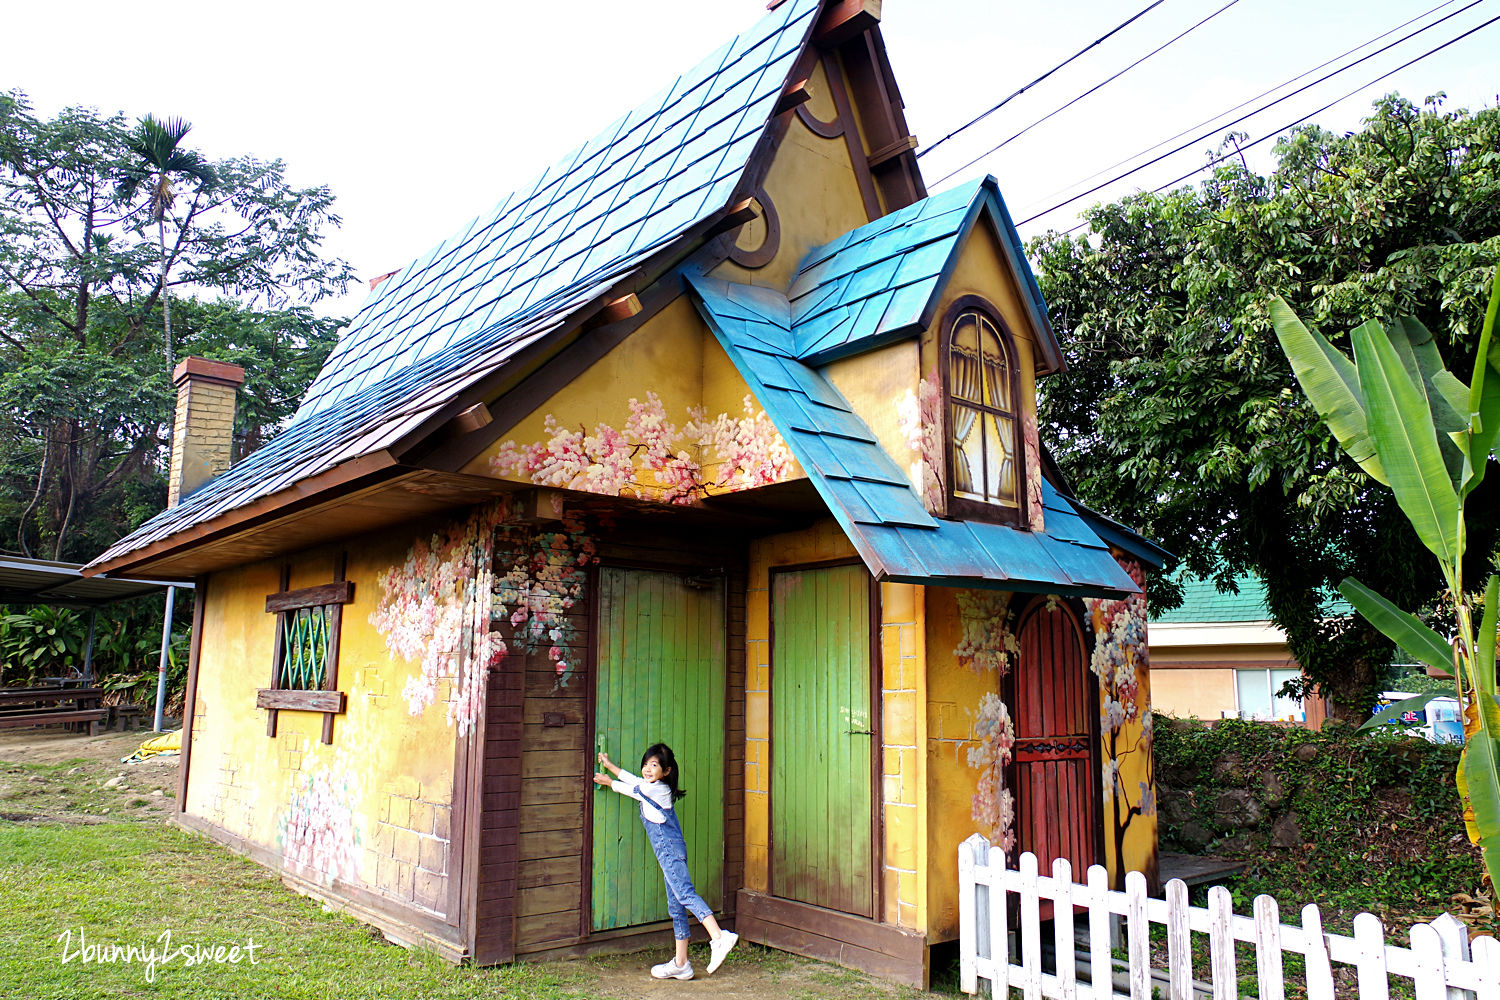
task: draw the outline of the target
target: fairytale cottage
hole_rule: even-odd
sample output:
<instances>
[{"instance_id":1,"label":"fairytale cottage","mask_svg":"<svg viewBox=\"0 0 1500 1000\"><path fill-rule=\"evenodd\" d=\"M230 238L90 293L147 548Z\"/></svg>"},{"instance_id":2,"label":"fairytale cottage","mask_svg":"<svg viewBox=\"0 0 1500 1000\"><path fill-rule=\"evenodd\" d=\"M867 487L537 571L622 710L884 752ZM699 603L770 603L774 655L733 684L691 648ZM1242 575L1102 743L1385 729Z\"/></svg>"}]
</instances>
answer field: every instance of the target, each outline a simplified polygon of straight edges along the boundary
<instances>
[{"instance_id":1,"label":"fairytale cottage","mask_svg":"<svg viewBox=\"0 0 1500 1000\"><path fill-rule=\"evenodd\" d=\"M198 580L179 821L284 873L290 883L410 942L483 963L637 947L666 936L664 893L628 802L591 791L596 749L628 763L656 739L676 748L689 796L680 806L699 890L748 939L925 984L929 947L957 937L956 845L976 830L1011 849L1153 872L1156 838L1143 589L1161 550L1072 500L1037 438L1034 382L1062 365L1042 300L993 179L927 196L877 23L878 2L789 1L445 242L375 287L283 434L224 472L224 409L239 375L195 358L179 368L178 503L97 558L88 572Z\"/></svg>"}]
</instances>

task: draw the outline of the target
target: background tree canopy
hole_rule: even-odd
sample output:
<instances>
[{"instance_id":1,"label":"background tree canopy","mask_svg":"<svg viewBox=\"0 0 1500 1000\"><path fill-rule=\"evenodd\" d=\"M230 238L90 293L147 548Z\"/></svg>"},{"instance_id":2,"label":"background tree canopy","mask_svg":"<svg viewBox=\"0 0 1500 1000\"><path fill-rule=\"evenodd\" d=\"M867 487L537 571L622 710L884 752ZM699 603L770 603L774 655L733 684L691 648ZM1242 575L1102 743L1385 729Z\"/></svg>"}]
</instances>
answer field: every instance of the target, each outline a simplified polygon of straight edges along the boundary
<instances>
[{"instance_id":1,"label":"background tree canopy","mask_svg":"<svg viewBox=\"0 0 1500 1000\"><path fill-rule=\"evenodd\" d=\"M237 446L255 448L289 415L336 339L343 321L316 317L308 305L343 289L353 276L348 263L320 256L322 233L339 222L327 187L293 188L285 179L283 163L244 157L210 163L182 150L196 171L178 171L179 184L169 204L161 199L159 166L143 174L139 125L86 108L68 108L50 120L35 115L23 93L0 94L0 549L82 562L165 506L164 456L174 396L163 354L163 310L169 294L176 351L242 364L248 372L237 416Z\"/></svg>"},{"instance_id":2,"label":"background tree canopy","mask_svg":"<svg viewBox=\"0 0 1500 1000\"><path fill-rule=\"evenodd\" d=\"M1417 315L1433 332L1451 371L1470 371L1491 278L1500 255L1500 110L1447 111L1433 98L1423 108L1391 95L1377 102L1360 133L1338 136L1313 126L1297 130L1276 145L1277 168L1263 177L1238 160L1225 161L1200 187L1137 195L1086 212L1087 234L1045 234L1029 246L1070 370L1042 385L1041 420L1053 432L1055 456L1085 502L1146 531L1182 557L1190 571L1228 584L1234 575L1252 570L1265 581L1271 613L1309 676L1346 712L1361 712L1372 703L1393 650L1378 632L1353 616L1326 613L1333 586L1352 574L1399 604L1443 617L1442 580L1388 491L1373 483L1343 454L1297 387L1271 327L1267 301L1276 293L1347 353L1344 332L1367 320ZM1500 477L1490 474L1471 505L1468 579L1484 580L1500 527ZM1180 597L1166 580L1151 595L1158 606L1173 606Z\"/></svg>"}]
</instances>

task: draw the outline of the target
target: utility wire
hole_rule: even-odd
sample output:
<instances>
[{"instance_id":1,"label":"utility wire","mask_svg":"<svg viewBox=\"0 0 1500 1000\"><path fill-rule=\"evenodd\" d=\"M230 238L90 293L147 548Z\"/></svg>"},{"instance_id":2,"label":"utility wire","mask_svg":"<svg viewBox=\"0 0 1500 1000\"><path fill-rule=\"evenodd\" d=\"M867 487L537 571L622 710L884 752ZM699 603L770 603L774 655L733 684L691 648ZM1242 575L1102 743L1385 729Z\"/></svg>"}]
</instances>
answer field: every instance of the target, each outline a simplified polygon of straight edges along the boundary
<instances>
[{"instance_id":1,"label":"utility wire","mask_svg":"<svg viewBox=\"0 0 1500 1000\"><path fill-rule=\"evenodd\" d=\"M1389 71L1346 93L1313 112L1275 131L1244 145L1237 145L1235 151L1218 156L1199 167L1154 189L1152 193L1159 193L1239 153L1278 136L1290 129L1302 124L1373 85L1500 20L1497 16Z\"/></svg>"},{"instance_id":2,"label":"utility wire","mask_svg":"<svg viewBox=\"0 0 1500 1000\"><path fill-rule=\"evenodd\" d=\"M937 187L947 180L1003 148L1029 131L1099 90L1170 46L1236 4L1240 0L1230 0L1226 4L1177 35L1091 88L982 153L942 177L931 185Z\"/></svg>"},{"instance_id":3,"label":"utility wire","mask_svg":"<svg viewBox=\"0 0 1500 1000\"><path fill-rule=\"evenodd\" d=\"M1163 3L1166 0L1156 0L1087 46L1006 97L995 105L917 153L919 159L995 112L1014 99L1101 44L1109 38Z\"/></svg>"},{"instance_id":4,"label":"utility wire","mask_svg":"<svg viewBox=\"0 0 1500 1000\"><path fill-rule=\"evenodd\" d=\"M1184 136L1249 105L1403 29L1442 9L1462 0L1443 0L1443 2L1418 15L1344 51L1337 55L1259 93L1226 110L1188 127L1144 149L1123 158L1073 183L1052 191L1032 203L1043 202L1087 183L1091 180L1150 153Z\"/></svg>"},{"instance_id":5,"label":"utility wire","mask_svg":"<svg viewBox=\"0 0 1500 1000\"><path fill-rule=\"evenodd\" d=\"M1318 85L1333 77L1399 45L1421 33L1478 5L1484 0L1472 0L1466 6L1375 51L1224 125L1202 134L1146 162L1136 166L1021 221L1018 225L1030 222L1098 191L1211 137L1214 133L1230 128ZM1355 93L1479 30L1500 19L1494 18L1362 86L1350 94ZM1273 137L1275 132L1256 142ZM1199 172L1201 167L1186 176Z\"/></svg>"}]
</instances>

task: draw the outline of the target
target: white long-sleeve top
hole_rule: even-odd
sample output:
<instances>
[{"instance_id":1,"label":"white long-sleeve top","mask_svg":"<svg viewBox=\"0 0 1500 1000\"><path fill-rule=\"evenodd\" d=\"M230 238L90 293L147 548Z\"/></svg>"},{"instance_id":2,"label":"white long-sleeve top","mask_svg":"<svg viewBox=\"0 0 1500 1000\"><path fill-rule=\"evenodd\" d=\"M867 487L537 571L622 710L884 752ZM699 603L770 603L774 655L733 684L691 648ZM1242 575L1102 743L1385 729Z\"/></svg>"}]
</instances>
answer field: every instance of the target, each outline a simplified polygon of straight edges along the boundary
<instances>
[{"instance_id":1,"label":"white long-sleeve top","mask_svg":"<svg viewBox=\"0 0 1500 1000\"><path fill-rule=\"evenodd\" d=\"M664 781L648 782L642 777L621 769L617 778L611 782L611 787L616 791L642 802L641 810L643 817L654 823L661 824L666 822L666 815L660 810L671 807L671 790Z\"/></svg>"}]
</instances>

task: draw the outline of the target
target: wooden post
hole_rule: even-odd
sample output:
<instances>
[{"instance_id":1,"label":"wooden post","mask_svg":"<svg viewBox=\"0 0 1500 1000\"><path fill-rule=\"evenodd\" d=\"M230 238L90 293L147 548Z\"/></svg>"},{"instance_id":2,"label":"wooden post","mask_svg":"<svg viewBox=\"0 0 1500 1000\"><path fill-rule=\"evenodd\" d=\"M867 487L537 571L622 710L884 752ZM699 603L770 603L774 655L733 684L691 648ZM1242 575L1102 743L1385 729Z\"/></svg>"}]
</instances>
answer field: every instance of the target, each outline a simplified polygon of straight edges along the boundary
<instances>
[{"instance_id":1,"label":"wooden post","mask_svg":"<svg viewBox=\"0 0 1500 1000\"><path fill-rule=\"evenodd\" d=\"M1149 926L1147 918L1147 906L1148 888L1144 874L1138 871L1126 872L1125 886L1127 899L1127 933L1130 976L1130 988L1132 1000L1152 1000L1149 946Z\"/></svg>"},{"instance_id":2,"label":"wooden post","mask_svg":"<svg viewBox=\"0 0 1500 1000\"><path fill-rule=\"evenodd\" d=\"M1004 998L1008 996L1008 986L1010 975L1010 943L1008 922L1007 859L1005 851L991 846L989 853L991 860L989 869L990 875L988 891L988 949L993 969L990 981L991 993L994 997Z\"/></svg>"},{"instance_id":3,"label":"wooden post","mask_svg":"<svg viewBox=\"0 0 1500 1000\"><path fill-rule=\"evenodd\" d=\"M1208 907L1210 914L1210 962L1214 1000L1237 1000L1237 974L1235 958L1235 944L1232 931L1232 899L1228 889L1222 886L1214 886L1209 889Z\"/></svg>"},{"instance_id":4,"label":"wooden post","mask_svg":"<svg viewBox=\"0 0 1500 1000\"><path fill-rule=\"evenodd\" d=\"M1019 942L1023 972L1023 995L1026 1000L1041 1000L1041 951L1038 882L1038 863L1035 854L1029 851L1021 854L1019 869L1021 877Z\"/></svg>"},{"instance_id":5,"label":"wooden post","mask_svg":"<svg viewBox=\"0 0 1500 1000\"><path fill-rule=\"evenodd\" d=\"M1475 995L1478 1000L1500 1000L1500 940L1488 936L1476 938L1468 943L1472 951L1471 960L1476 977L1479 981Z\"/></svg>"},{"instance_id":6,"label":"wooden post","mask_svg":"<svg viewBox=\"0 0 1500 1000\"><path fill-rule=\"evenodd\" d=\"M976 914L976 904L977 886L975 880L976 854L987 851L988 841L977 833L960 843L958 855L959 892L960 972L960 989L967 994L975 994L978 990L976 964L978 945Z\"/></svg>"},{"instance_id":7,"label":"wooden post","mask_svg":"<svg viewBox=\"0 0 1500 1000\"><path fill-rule=\"evenodd\" d=\"M1309 1000L1334 1000L1335 992L1327 941L1324 935L1320 910L1316 904L1306 904L1302 910L1302 923L1305 942L1306 969L1305 977Z\"/></svg>"},{"instance_id":8,"label":"wooden post","mask_svg":"<svg viewBox=\"0 0 1500 1000\"><path fill-rule=\"evenodd\" d=\"M1361 1000L1389 1000L1389 985L1382 923L1377 916L1367 913L1360 913L1354 917L1354 938L1358 949L1357 970L1358 995Z\"/></svg>"},{"instance_id":9,"label":"wooden post","mask_svg":"<svg viewBox=\"0 0 1500 1000\"><path fill-rule=\"evenodd\" d=\"M1109 883L1106 869L1099 865L1091 865L1088 871L1087 879L1089 890L1089 933L1091 980L1095 999L1113 997L1113 973L1110 949L1111 930L1109 913L1106 904Z\"/></svg>"},{"instance_id":10,"label":"wooden post","mask_svg":"<svg viewBox=\"0 0 1500 1000\"><path fill-rule=\"evenodd\" d=\"M1173 878L1166 885L1169 1000L1194 1000L1192 989L1192 964L1189 896L1186 884L1180 879Z\"/></svg>"},{"instance_id":11,"label":"wooden post","mask_svg":"<svg viewBox=\"0 0 1500 1000\"><path fill-rule=\"evenodd\" d=\"M1255 898L1253 906L1256 934L1256 954L1257 972L1260 1000L1275 1000L1284 996L1284 987L1281 930L1278 905L1275 899L1263 893Z\"/></svg>"},{"instance_id":12,"label":"wooden post","mask_svg":"<svg viewBox=\"0 0 1500 1000\"><path fill-rule=\"evenodd\" d=\"M1445 913L1429 923L1440 939L1443 954L1448 963L1471 961L1471 950L1467 930L1463 923L1449 913ZM1450 987L1446 991L1446 1000L1467 1000L1471 995L1468 991Z\"/></svg>"},{"instance_id":13,"label":"wooden post","mask_svg":"<svg viewBox=\"0 0 1500 1000\"><path fill-rule=\"evenodd\" d=\"M1076 995L1076 974L1074 918L1072 895L1072 872L1069 858L1054 858L1052 869L1053 889L1054 943L1059 996L1070 997Z\"/></svg>"},{"instance_id":14,"label":"wooden post","mask_svg":"<svg viewBox=\"0 0 1500 1000\"><path fill-rule=\"evenodd\" d=\"M1446 990L1447 979L1445 966L1444 943L1436 929L1430 924L1418 923L1410 928L1410 947L1415 965L1413 980L1416 1000L1445 1000L1451 991L1463 996L1464 990Z\"/></svg>"}]
</instances>

